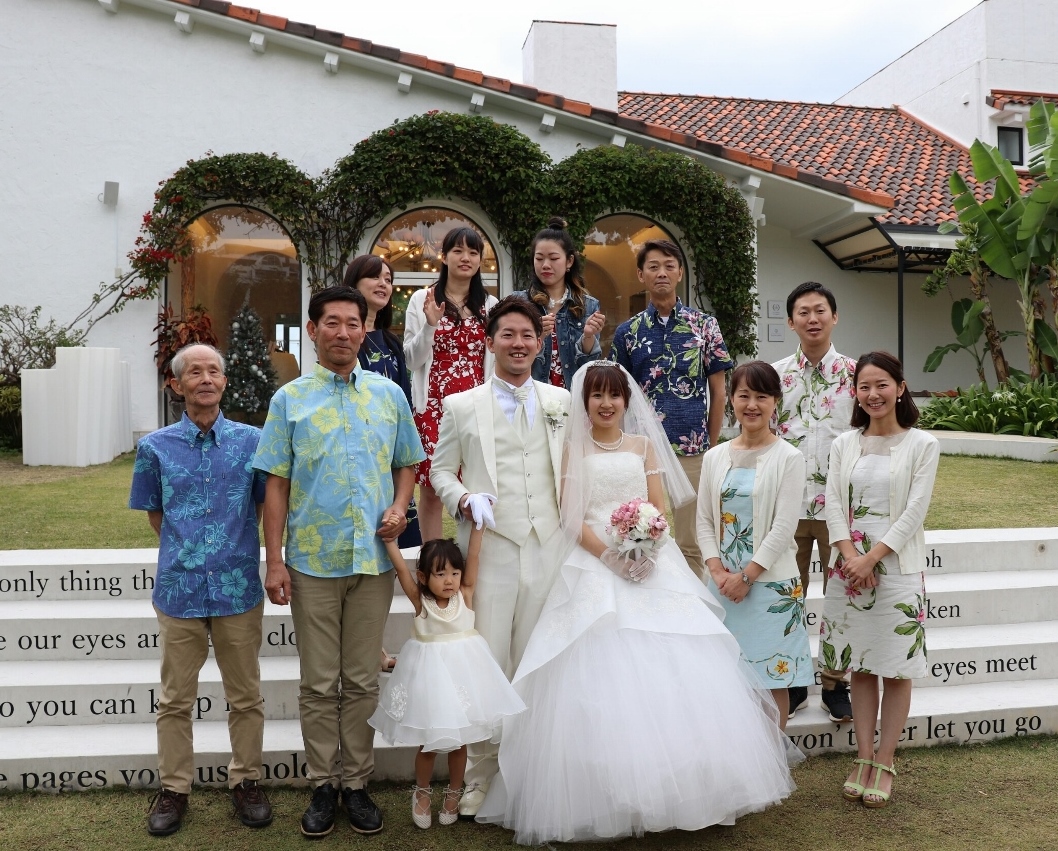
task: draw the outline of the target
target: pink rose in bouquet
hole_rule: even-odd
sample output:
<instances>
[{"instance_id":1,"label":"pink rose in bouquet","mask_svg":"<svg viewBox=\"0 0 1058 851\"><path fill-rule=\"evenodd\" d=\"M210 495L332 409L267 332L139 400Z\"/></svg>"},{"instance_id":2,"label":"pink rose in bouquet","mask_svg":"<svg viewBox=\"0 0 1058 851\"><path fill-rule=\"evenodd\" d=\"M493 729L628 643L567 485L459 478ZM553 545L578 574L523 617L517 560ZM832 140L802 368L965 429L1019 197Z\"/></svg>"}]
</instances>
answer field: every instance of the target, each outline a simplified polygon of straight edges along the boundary
<instances>
[{"instance_id":1,"label":"pink rose in bouquet","mask_svg":"<svg viewBox=\"0 0 1058 851\"><path fill-rule=\"evenodd\" d=\"M667 519L652 503L637 498L619 506L612 512L606 532L614 548L631 559L645 556L652 557L669 540Z\"/></svg>"}]
</instances>

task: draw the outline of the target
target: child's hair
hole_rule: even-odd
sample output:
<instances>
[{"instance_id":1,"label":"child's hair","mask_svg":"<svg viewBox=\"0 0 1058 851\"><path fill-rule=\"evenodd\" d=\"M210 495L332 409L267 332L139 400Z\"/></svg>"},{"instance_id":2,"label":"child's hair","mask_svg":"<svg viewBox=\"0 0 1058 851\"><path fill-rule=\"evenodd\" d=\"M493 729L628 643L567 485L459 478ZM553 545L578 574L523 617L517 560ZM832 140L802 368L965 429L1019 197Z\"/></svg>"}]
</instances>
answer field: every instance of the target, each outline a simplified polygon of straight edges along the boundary
<instances>
[{"instance_id":1,"label":"child's hair","mask_svg":"<svg viewBox=\"0 0 1058 851\"><path fill-rule=\"evenodd\" d=\"M426 542L421 547L417 570L428 578L434 571L443 570L446 564L451 564L452 568L465 571L464 557L456 544L452 539L434 539ZM416 580L421 595L434 599L434 595L430 590L427 583L422 582L417 575Z\"/></svg>"}]
</instances>

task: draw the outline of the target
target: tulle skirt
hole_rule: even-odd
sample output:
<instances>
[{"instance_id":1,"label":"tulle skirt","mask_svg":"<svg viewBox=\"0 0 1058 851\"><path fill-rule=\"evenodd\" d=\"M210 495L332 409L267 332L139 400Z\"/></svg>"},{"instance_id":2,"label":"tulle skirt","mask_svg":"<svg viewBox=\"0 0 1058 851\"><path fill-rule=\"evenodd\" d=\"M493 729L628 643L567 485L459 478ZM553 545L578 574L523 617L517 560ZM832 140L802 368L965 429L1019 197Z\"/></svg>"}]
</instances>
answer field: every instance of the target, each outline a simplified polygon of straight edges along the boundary
<instances>
[{"instance_id":1,"label":"tulle skirt","mask_svg":"<svg viewBox=\"0 0 1058 851\"><path fill-rule=\"evenodd\" d=\"M719 605L689 569L675 545L662 550L658 570L642 585L617 578L585 550L577 549L563 567L514 681L528 711L505 722L499 756L500 768L477 819L513 829L518 843L603 839L674 829L695 830L765 808L785 798L795 789L788 764L802 758L777 727L775 703L740 656L738 644L721 623Z\"/></svg>"},{"instance_id":2,"label":"tulle skirt","mask_svg":"<svg viewBox=\"0 0 1058 851\"><path fill-rule=\"evenodd\" d=\"M485 641L478 634L469 637L438 641L409 640L401 650L397 664L381 692L378 705L369 722L390 743L418 745L427 751L445 753L472 742L498 741L504 718L524 711L525 706L493 658Z\"/></svg>"}]
</instances>

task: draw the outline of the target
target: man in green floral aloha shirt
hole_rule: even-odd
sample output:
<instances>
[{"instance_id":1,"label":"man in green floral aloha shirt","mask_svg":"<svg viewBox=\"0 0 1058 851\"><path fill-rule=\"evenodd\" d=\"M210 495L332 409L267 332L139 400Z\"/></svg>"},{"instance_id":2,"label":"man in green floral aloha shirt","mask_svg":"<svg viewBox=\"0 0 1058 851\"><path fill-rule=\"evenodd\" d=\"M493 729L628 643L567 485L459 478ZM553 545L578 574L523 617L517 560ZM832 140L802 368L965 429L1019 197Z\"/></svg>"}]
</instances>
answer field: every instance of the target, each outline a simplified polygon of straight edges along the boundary
<instances>
[{"instance_id":1,"label":"man in green floral aloha shirt","mask_svg":"<svg viewBox=\"0 0 1058 851\"><path fill-rule=\"evenodd\" d=\"M318 363L313 372L281 387L273 397L253 467L267 473L264 518L267 569L265 588L272 603L291 606L301 667L299 709L313 798L301 821L301 832L310 839L325 836L333 827L339 793L353 829L365 835L383 830L382 813L366 793L366 782L373 769L373 729L366 723L378 703L378 671L384 627L394 592L392 568L381 539L395 539L406 525L406 513L414 486L414 465L425 458L407 399L398 384L359 365L357 355L364 338L367 305L363 295L349 287L332 287L315 294L309 303L307 331L316 346Z\"/></svg>"},{"instance_id":2,"label":"man in green floral aloha shirt","mask_svg":"<svg viewBox=\"0 0 1058 851\"><path fill-rule=\"evenodd\" d=\"M830 339L838 320L835 297L830 290L815 282L806 282L795 288L787 299L788 325L797 334L800 344L795 354L773 364L780 377L784 396L777 410L776 432L803 453L807 463L807 478L802 507L802 514L795 532L796 554L804 596L808 591L813 544L818 548L825 591L831 550L824 510L830 447L836 437L849 429L855 398L853 379L856 361L836 352ZM822 670L822 704L835 721L852 721L852 708L844 672ZM790 688L790 716L807 698L807 688Z\"/></svg>"}]
</instances>

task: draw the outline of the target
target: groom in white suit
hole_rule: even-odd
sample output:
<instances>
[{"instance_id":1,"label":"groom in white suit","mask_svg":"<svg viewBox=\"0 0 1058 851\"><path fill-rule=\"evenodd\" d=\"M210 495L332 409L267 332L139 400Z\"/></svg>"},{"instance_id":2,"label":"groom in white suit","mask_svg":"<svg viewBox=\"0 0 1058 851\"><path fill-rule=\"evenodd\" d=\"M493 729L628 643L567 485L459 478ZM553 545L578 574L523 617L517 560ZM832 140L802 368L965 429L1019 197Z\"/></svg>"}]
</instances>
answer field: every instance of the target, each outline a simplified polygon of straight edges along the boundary
<instances>
[{"instance_id":1,"label":"groom in white suit","mask_svg":"<svg viewBox=\"0 0 1058 851\"><path fill-rule=\"evenodd\" d=\"M432 464L431 483L451 516L470 520L484 508L487 522L489 510L485 495L495 496L494 523L485 532L474 599L475 625L509 678L514 674L544 604L557 568L557 556L548 554L560 536L559 494L563 435L570 408L570 395L566 390L532 380L530 371L542 344L542 326L537 307L521 297L507 296L490 311L486 331L486 345L495 358L495 375L478 388L447 397ZM497 745L483 743L470 746L466 789L459 807L461 817L474 817L497 768ZM460 524L459 540L465 547L470 524Z\"/></svg>"}]
</instances>

